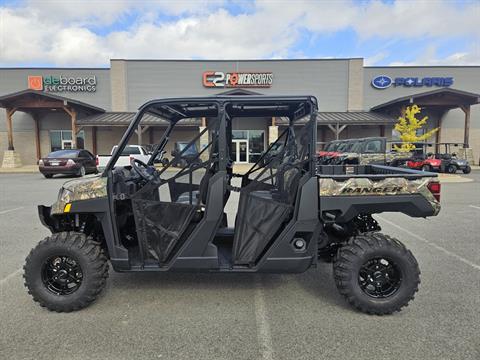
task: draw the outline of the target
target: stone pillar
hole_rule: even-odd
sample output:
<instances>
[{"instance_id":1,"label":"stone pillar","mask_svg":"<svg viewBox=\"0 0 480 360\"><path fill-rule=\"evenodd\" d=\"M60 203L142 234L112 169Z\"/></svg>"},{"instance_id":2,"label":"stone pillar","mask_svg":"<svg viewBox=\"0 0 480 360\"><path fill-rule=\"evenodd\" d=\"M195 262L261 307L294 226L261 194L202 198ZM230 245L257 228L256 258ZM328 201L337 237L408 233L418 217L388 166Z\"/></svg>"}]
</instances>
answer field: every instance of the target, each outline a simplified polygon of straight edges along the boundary
<instances>
[{"instance_id":1,"label":"stone pillar","mask_svg":"<svg viewBox=\"0 0 480 360\"><path fill-rule=\"evenodd\" d=\"M208 146L209 140L209 133L210 132L206 131L200 136L199 141L199 152L201 152L204 148ZM207 149L200 157L202 161L204 161L208 160L209 154L209 153ZM200 125L199 130L200 133L206 129L206 126L201 126Z\"/></svg>"},{"instance_id":2,"label":"stone pillar","mask_svg":"<svg viewBox=\"0 0 480 360\"><path fill-rule=\"evenodd\" d=\"M22 165L21 159L19 153L13 150L5 150L2 164L2 168L14 168L21 167Z\"/></svg>"},{"instance_id":3,"label":"stone pillar","mask_svg":"<svg viewBox=\"0 0 480 360\"><path fill-rule=\"evenodd\" d=\"M279 133L278 128L278 126L274 125L270 126L269 125L268 139L268 143L269 145L276 141L278 138Z\"/></svg>"}]
</instances>

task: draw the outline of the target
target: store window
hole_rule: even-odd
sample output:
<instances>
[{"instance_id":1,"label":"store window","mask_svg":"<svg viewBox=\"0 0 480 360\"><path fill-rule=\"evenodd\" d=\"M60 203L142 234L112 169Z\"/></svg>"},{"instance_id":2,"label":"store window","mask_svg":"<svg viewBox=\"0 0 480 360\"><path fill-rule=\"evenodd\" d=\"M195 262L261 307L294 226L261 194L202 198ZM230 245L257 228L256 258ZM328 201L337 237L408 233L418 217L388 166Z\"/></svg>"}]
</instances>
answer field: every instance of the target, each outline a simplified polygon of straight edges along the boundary
<instances>
[{"instance_id":1,"label":"store window","mask_svg":"<svg viewBox=\"0 0 480 360\"><path fill-rule=\"evenodd\" d=\"M51 130L50 132L51 152L64 149L72 149L72 130ZM84 132L82 129L77 135L77 149L84 149Z\"/></svg>"}]
</instances>

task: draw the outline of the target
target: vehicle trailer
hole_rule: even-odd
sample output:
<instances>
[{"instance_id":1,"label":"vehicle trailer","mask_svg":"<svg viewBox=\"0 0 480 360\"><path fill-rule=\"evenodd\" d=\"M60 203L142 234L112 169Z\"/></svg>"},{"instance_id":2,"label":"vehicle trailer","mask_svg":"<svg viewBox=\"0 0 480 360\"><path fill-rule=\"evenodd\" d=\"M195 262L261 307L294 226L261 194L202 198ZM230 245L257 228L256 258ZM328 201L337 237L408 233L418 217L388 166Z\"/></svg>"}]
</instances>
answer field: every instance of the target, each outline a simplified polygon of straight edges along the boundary
<instances>
[{"instance_id":1,"label":"vehicle trailer","mask_svg":"<svg viewBox=\"0 0 480 360\"><path fill-rule=\"evenodd\" d=\"M370 314L388 314L398 311L412 299L418 288L420 272L415 258L399 241L381 233L372 215L381 212L401 212L416 218L438 215L440 187L435 174L381 166L317 166L315 149L317 100L311 96L217 96L212 97L167 99L151 101L142 106L127 130L101 176L82 181L67 182L60 190L57 201L51 206L38 206L41 221L53 233L35 247L27 257L24 269L25 284L35 300L52 311L66 312L80 309L92 303L105 286L109 264L118 272L173 271L300 273L316 266L319 260L334 258L334 276L339 291L357 309ZM256 116L281 116L289 119L289 125L245 174L233 173L232 124L235 119ZM179 169L172 169L172 160L160 170L153 167L153 161L165 148L175 129L184 119L207 117L207 126L190 143L209 138L198 155L200 161ZM118 158L146 114L168 121L169 125L148 162L132 159L128 167L115 166ZM240 194L233 228L229 225L225 208L232 191Z\"/></svg>"}]
</instances>

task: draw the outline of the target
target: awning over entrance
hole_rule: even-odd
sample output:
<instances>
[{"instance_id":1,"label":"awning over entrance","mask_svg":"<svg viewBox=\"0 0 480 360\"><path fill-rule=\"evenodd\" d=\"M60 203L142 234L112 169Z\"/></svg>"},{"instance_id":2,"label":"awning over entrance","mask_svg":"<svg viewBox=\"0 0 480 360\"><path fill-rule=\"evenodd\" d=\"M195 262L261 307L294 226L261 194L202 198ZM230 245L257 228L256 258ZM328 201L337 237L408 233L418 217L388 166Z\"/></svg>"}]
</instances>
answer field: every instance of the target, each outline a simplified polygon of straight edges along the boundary
<instances>
[{"instance_id":1,"label":"awning over entrance","mask_svg":"<svg viewBox=\"0 0 480 360\"><path fill-rule=\"evenodd\" d=\"M425 107L438 114L438 122L437 127L441 128L441 120L445 112L459 107L465 114L464 141L464 147L469 147L470 113L470 109L471 105L480 104L480 94L473 93L449 88L443 88L441 89L415 94L398 98L371 108L372 111L391 115L398 116L404 113L406 107L412 104L418 105L421 107ZM437 133L437 142L439 142L440 134L440 129Z\"/></svg>"},{"instance_id":2,"label":"awning over entrance","mask_svg":"<svg viewBox=\"0 0 480 360\"><path fill-rule=\"evenodd\" d=\"M326 125L335 134L335 138L339 139L340 134L347 126L354 125L360 126L363 125L379 125L382 133L384 130L385 126L394 124L397 120L393 117L387 114L363 111L355 111L353 112L317 112L317 125ZM276 121L277 125L288 125L288 119L284 118L278 118ZM302 119L298 122L301 123Z\"/></svg>"},{"instance_id":3,"label":"awning over entrance","mask_svg":"<svg viewBox=\"0 0 480 360\"><path fill-rule=\"evenodd\" d=\"M76 134L78 133L77 122L77 115L80 113L90 115L88 114L102 113L106 111L104 109L79 101L64 97L34 90L24 90L17 92L0 96L0 107L6 108L6 116L8 143L8 150L14 150L12 118L13 114L17 111L21 111L31 115L35 124L35 135L37 159L40 158L39 119L39 113L44 112L62 110L66 112L71 117L72 137L72 147L76 148Z\"/></svg>"},{"instance_id":4,"label":"awning over entrance","mask_svg":"<svg viewBox=\"0 0 480 360\"><path fill-rule=\"evenodd\" d=\"M135 116L135 112L106 112L104 113L96 114L77 120L77 126L128 126ZM169 122L158 117L147 114L145 114L142 119L142 126L146 125L151 126L167 126ZM191 126L198 126L202 123L200 119L193 118L182 120L178 125Z\"/></svg>"}]
</instances>

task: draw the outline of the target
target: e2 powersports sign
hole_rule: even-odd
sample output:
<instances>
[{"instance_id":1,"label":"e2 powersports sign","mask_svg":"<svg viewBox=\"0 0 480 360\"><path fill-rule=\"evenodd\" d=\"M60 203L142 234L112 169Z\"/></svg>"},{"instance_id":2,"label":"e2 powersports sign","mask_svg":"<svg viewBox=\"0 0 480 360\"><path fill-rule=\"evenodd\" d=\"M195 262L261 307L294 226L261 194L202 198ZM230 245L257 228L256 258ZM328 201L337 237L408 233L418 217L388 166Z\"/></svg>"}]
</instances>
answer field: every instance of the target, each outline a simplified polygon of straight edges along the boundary
<instances>
[{"instance_id":1,"label":"e2 powersports sign","mask_svg":"<svg viewBox=\"0 0 480 360\"><path fill-rule=\"evenodd\" d=\"M268 88L272 86L273 82L273 74L269 72L264 73L250 72L234 72L228 73L216 71L205 71L202 77L203 86L211 88L252 88Z\"/></svg>"},{"instance_id":2,"label":"e2 powersports sign","mask_svg":"<svg viewBox=\"0 0 480 360\"><path fill-rule=\"evenodd\" d=\"M379 75L372 79L371 83L374 88L379 89L385 89L391 86L398 87L402 86L403 87L434 87L448 87L453 85L454 79L453 77L397 77L393 79L391 77L384 75Z\"/></svg>"},{"instance_id":3,"label":"e2 powersports sign","mask_svg":"<svg viewBox=\"0 0 480 360\"><path fill-rule=\"evenodd\" d=\"M96 92L97 80L95 75L83 77L63 76L64 75L57 76L48 76L28 76L28 89L50 92Z\"/></svg>"}]
</instances>

